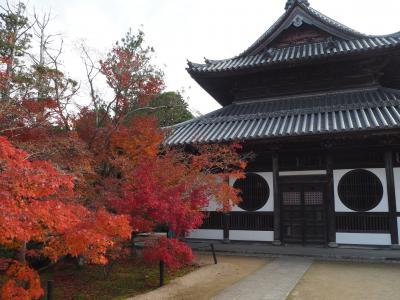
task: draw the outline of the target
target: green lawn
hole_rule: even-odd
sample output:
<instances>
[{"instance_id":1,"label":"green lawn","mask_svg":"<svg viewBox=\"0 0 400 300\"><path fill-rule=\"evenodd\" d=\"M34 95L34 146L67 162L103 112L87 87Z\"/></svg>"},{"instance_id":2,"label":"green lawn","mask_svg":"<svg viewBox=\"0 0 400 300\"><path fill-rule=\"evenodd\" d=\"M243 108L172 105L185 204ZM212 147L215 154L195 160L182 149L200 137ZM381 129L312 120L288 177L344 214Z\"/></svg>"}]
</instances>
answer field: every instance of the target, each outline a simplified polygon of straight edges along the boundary
<instances>
[{"instance_id":1,"label":"green lawn","mask_svg":"<svg viewBox=\"0 0 400 300\"><path fill-rule=\"evenodd\" d=\"M60 263L51 269L41 274L42 286L46 290L47 280L54 280L54 295L56 300L99 299L122 299L152 290L158 287L159 283L159 270L158 265L149 265L137 259L130 259L118 262L114 265L108 279L104 278L103 268L100 266L86 266L81 269L72 264ZM189 266L176 271L172 271L166 270L166 283L173 279L184 275L196 269L198 266Z\"/></svg>"}]
</instances>

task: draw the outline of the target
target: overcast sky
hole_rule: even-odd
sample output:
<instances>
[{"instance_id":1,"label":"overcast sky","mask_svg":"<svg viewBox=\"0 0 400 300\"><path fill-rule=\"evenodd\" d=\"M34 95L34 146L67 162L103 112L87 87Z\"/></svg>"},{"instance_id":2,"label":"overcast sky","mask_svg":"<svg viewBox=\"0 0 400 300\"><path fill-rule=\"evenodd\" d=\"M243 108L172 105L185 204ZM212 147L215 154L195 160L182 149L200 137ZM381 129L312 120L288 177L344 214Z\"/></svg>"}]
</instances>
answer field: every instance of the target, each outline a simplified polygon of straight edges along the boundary
<instances>
[{"instance_id":1,"label":"overcast sky","mask_svg":"<svg viewBox=\"0 0 400 300\"><path fill-rule=\"evenodd\" d=\"M191 110L206 113L220 107L218 103L199 87L186 72L186 59L196 62L202 62L204 57L211 59L219 59L228 58L238 54L244 50L272 25L283 12L286 0L29 0L29 6L39 11L51 9L53 17L52 31L63 34L65 42L64 62L70 75L84 83L84 71L77 45L83 40L92 48L98 50L100 54L106 52L116 40L122 37L130 27L135 31L143 25L147 43L156 49L155 63L163 69L168 90L179 90L185 88ZM400 0L310 0L311 7L352 28L367 34L387 34L400 31ZM81 97L85 97L83 88Z\"/></svg>"}]
</instances>

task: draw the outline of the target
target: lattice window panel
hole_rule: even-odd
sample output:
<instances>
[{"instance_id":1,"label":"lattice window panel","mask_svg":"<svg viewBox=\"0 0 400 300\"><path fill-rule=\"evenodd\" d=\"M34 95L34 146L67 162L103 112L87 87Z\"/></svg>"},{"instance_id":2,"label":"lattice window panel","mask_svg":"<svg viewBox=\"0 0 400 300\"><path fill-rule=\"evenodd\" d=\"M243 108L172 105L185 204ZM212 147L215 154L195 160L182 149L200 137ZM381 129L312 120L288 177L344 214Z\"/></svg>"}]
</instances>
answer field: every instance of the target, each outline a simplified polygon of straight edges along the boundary
<instances>
[{"instance_id":1,"label":"lattice window panel","mask_svg":"<svg viewBox=\"0 0 400 300\"><path fill-rule=\"evenodd\" d=\"M322 205L323 203L323 192L305 192L304 195L304 201L305 205Z\"/></svg>"},{"instance_id":2,"label":"lattice window panel","mask_svg":"<svg viewBox=\"0 0 400 300\"><path fill-rule=\"evenodd\" d=\"M296 205L301 205L301 192L283 192L283 205L293 206Z\"/></svg>"}]
</instances>

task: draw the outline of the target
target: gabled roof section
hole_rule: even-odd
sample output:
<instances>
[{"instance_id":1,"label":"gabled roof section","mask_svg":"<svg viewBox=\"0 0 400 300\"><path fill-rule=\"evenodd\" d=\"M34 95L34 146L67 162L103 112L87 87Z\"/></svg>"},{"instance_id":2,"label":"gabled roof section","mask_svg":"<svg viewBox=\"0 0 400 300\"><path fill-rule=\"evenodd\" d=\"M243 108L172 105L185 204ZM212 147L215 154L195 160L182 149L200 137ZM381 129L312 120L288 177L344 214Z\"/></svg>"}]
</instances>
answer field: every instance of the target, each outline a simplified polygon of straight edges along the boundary
<instances>
[{"instance_id":1,"label":"gabled roof section","mask_svg":"<svg viewBox=\"0 0 400 300\"><path fill-rule=\"evenodd\" d=\"M366 35L352 29L332 19L312 8L306 0L288 0L286 4L286 12L255 42L246 50L237 56L232 58L221 60L205 60L205 64L199 64L188 62L188 69L189 73L202 73L228 71L250 67L257 67L261 65L268 65L278 63L294 62L305 58L309 59L335 55L348 54L360 51L373 51L389 47L398 46L400 39L400 32L393 34L381 36L376 36ZM277 46L276 42L285 32L290 34L290 30L296 33L307 30L312 31L317 35L320 34L320 39L305 41L298 41L291 44L282 44Z\"/></svg>"},{"instance_id":2,"label":"gabled roof section","mask_svg":"<svg viewBox=\"0 0 400 300\"><path fill-rule=\"evenodd\" d=\"M333 37L346 40L366 37L367 36L346 26L332 19L309 6L308 1L293 0L293 2L286 11L263 35L246 50L238 56L255 55L266 48L283 32L292 26L299 29L306 24L311 25L329 34Z\"/></svg>"}]
</instances>

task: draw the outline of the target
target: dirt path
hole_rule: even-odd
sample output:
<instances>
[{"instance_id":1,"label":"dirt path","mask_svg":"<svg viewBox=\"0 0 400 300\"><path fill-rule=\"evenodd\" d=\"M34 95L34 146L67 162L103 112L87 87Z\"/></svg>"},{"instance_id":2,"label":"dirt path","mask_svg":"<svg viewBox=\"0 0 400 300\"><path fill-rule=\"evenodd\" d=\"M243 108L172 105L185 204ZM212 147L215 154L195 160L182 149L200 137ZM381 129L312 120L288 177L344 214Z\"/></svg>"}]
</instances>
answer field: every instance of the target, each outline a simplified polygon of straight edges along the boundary
<instances>
[{"instance_id":1,"label":"dirt path","mask_svg":"<svg viewBox=\"0 0 400 300\"><path fill-rule=\"evenodd\" d=\"M336 262L315 262L304 276L288 298L288 300L334 300L339 299L364 300L399 299L400 291L400 265L381 264L344 263Z\"/></svg>"},{"instance_id":2,"label":"dirt path","mask_svg":"<svg viewBox=\"0 0 400 300\"><path fill-rule=\"evenodd\" d=\"M142 300L166 299L183 300L188 299L207 300L216 295L225 288L230 286L268 263L270 260L262 258L243 257L223 256L218 256L218 264L214 265L211 256L200 255L197 259L203 267L181 278L176 279L166 286L146 294L129 299Z\"/></svg>"}]
</instances>

